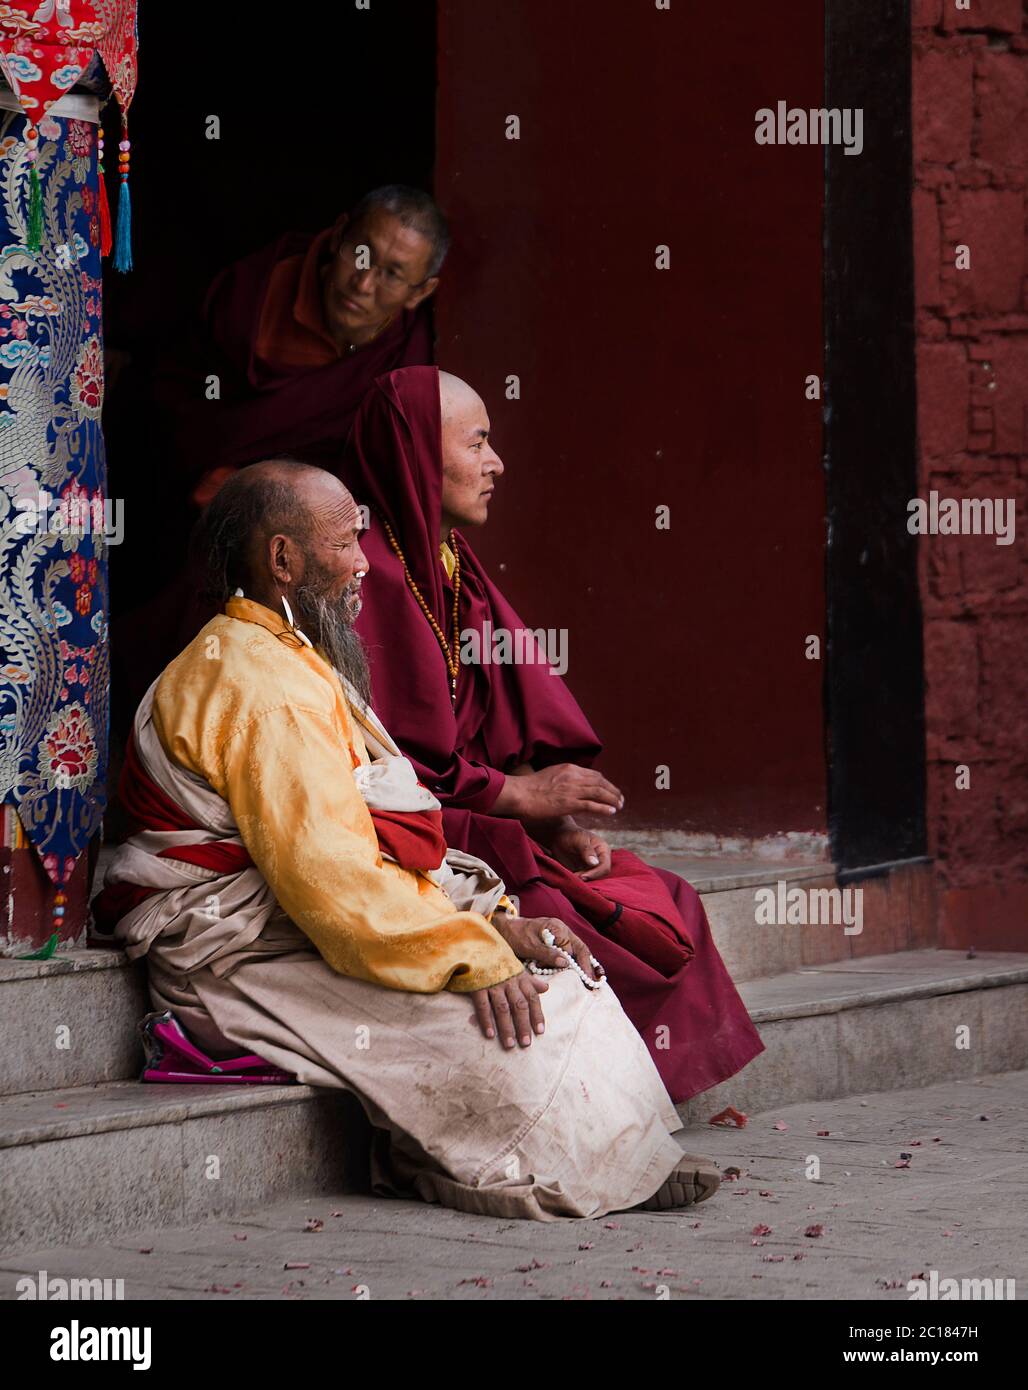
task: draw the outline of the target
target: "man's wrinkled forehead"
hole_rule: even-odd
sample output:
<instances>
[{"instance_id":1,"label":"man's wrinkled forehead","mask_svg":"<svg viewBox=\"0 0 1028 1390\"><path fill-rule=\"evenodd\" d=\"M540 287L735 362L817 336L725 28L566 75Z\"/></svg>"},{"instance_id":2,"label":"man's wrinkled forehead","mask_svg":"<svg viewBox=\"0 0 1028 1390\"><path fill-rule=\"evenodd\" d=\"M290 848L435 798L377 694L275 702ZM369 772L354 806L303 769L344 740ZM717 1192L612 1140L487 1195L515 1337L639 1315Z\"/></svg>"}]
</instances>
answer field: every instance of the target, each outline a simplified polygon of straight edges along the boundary
<instances>
[{"instance_id":1,"label":"man's wrinkled forehead","mask_svg":"<svg viewBox=\"0 0 1028 1390\"><path fill-rule=\"evenodd\" d=\"M340 489L337 494L312 509L312 518L315 529L325 533L342 533L360 529L360 515L357 505L352 496L346 489Z\"/></svg>"}]
</instances>

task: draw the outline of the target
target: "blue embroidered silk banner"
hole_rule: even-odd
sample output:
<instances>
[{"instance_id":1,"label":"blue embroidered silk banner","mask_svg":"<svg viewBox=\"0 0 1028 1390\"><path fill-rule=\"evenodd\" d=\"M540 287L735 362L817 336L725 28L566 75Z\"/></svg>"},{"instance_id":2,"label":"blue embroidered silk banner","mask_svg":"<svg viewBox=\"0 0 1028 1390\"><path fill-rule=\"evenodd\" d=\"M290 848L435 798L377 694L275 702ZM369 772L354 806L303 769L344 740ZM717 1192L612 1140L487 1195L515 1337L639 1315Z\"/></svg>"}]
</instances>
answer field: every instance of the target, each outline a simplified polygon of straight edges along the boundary
<instances>
[{"instance_id":1,"label":"blue embroidered silk banner","mask_svg":"<svg viewBox=\"0 0 1028 1390\"><path fill-rule=\"evenodd\" d=\"M43 243L38 253L27 250L30 188L24 115L5 112L0 124L0 794L14 806L52 881L63 884L99 826L104 807L108 712L107 577L105 524L113 528L111 508L105 509L106 473L100 418L103 400L103 341L96 125L50 114L39 122L37 169L42 193Z\"/></svg>"}]
</instances>

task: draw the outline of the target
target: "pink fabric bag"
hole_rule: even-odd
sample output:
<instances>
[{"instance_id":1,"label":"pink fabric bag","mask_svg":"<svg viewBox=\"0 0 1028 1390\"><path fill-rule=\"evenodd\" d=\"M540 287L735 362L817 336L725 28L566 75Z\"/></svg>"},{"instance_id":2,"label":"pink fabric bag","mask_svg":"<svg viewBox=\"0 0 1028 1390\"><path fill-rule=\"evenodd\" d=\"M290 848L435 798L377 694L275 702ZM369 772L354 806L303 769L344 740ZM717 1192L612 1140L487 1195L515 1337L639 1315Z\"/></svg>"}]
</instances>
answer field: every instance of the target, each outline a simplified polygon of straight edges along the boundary
<instances>
[{"instance_id":1,"label":"pink fabric bag","mask_svg":"<svg viewBox=\"0 0 1028 1390\"><path fill-rule=\"evenodd\" d=\"M138 1026L146 1058L141 1079L145 1082L203 1084L293 1084L297 1081L294 1075L274 1066L254 1053L215 1062L189 1041L183 1029L170 1011L150 1013L142 1019Z\"/></svg>"}]
</instances>

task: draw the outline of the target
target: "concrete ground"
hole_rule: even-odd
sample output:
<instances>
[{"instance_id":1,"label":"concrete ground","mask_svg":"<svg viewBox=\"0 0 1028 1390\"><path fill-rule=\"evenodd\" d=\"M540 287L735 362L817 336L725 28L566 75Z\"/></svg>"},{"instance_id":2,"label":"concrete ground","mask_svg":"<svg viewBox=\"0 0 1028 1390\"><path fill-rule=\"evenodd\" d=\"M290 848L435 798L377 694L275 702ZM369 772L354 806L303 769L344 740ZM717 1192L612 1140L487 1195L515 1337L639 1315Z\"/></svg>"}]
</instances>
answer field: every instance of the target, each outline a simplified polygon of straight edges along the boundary
<instances>
[{"instance_id":1,"label":"concrete ground","mask_svg":"<svg viewBox=\"0 0 1028 1390\"><path fill-rule=\"evenodd\" d=\"M16 1298L15 1283L21 1275L124 1279L125 1298L242 1299L679 1299L909 1299L907 1280L936 1269L939 1278L1015 1278L1018 1298L1028 1297L1028 1121L1028 1072L1013 1072L907 1090L793 1105L751 1117L743 1131L693 1126L678 1135L683 1147L742 1170L710 1202L671 1214L634 1213L568 1223L501 1222L416 1203L348 1195L286 1201L246 1215L193 1227L138 1232L86 1248L49 1248L0 1258L0 1298ZM806 1176L811 1155L820 1161L820 1177Z\"/></svg>"}]
</instances>

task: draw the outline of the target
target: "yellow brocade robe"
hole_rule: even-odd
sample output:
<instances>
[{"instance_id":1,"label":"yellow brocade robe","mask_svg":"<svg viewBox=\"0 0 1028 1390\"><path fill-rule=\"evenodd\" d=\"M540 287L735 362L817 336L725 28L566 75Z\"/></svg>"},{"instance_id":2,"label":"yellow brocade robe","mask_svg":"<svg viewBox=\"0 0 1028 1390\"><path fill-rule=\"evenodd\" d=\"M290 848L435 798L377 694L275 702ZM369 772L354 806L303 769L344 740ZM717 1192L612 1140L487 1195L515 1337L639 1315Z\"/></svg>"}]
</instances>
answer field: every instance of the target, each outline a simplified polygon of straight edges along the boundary
<instances>
[{"instance_id":1,"label":"yellow brocade robe","mask_svg":"<svg viewBox=\"0 0 1028 1390\"><path fill-rule=\"evenodd\" d=\"M353 758L369 762L359 723L333 670L318 653L302 643L278 614L251 600L234 597L162 674L154 694L153 723L165 753L175 763L205 780L229 805L246 848L283 909L336 972L394 989L426 993L447 989L468 993L519 974L522 964L488 921L477 913L460 912L428 877L381 858L373 820L353 778Z\"/></svg>"}]
</instances>

